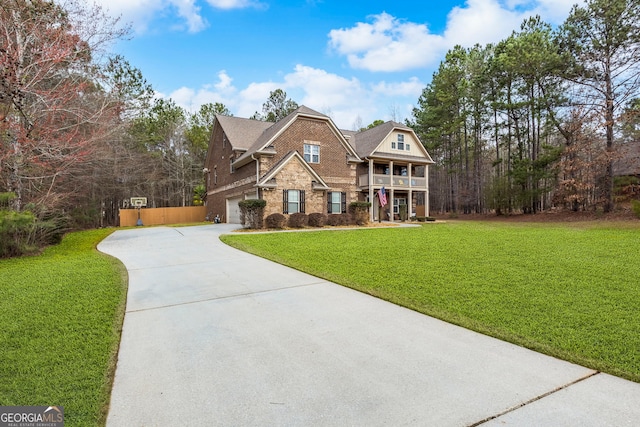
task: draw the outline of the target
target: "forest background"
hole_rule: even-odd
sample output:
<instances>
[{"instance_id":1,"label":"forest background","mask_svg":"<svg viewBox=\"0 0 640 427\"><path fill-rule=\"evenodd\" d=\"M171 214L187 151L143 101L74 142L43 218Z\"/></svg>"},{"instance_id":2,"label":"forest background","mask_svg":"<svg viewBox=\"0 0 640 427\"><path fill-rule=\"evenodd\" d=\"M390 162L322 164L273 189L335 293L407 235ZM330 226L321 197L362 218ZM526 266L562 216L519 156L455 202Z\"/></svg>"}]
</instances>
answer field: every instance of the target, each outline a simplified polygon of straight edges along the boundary
<instances>
[{"instance_id":1,"label":"forest background","mask_svg":"<svg viewBox=\"0 0 640 427\"><path fill-rule=\"evenodd\" d=\"M640 196L640 0L590 0L574 7L563 24L555 28L538 18L530 18L508 38L498 43L466 49L458 46L449 51L415 105L413 116L406 124L413 127L436 163L430 170L430 205L433 213L535 213L551 209L609 212L626 207ZM59 3L42 0L6 0L0 7L0 256L13 255L56 240L68 229L118 225L118 209L129 207L130 196L146 196L150 207L183 206L204 204L203 167L215 114L232 115L222 103L205 104L195 113L188 112L169 99L158 99L144 76L123 57L110 54L109 48L115 41L130 36L130 29L105 13L99 6L76 0ZM275 121L299 106L280 89L274 91L253 119Z\"/></svg>"}]
</instances>

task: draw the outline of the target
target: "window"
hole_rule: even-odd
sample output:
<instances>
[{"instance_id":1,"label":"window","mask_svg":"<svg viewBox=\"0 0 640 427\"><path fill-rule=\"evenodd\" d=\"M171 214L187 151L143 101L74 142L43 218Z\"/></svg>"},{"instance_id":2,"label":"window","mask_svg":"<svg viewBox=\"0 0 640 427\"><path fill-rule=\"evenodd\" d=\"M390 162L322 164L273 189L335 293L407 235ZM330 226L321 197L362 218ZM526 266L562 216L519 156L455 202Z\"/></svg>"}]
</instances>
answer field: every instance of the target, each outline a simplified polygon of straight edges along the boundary
<instances>
[{"instance_id":1,"label":"window","mask_svg":"<svg viewBox=\"0 0 640 427\"><path fill-rule=\"evenodd\" d=\"M283 190L283 214L304 213L305 211L305 194L304 190Z\"/></svg>"},{"instance_id":2,"label":"window","mask_svg":"<svg viewBox=\"0 0 640 427\"><path fill-rule=\"evenodd\" d=\"M330 214L335 214L346 213L346 192L328 192L327 203L327 212Z\"/></svg>"},{"instance_id":3,"label":"window","mask_svg":"<svg viewBox=\"0 0 640 427\"><path fill-rule=\"evenodd\" d=\"M318 163L320 162L319 157L320 146L318 145L304 144L304 158L306 162L311 163Z\"/></svg>"},{"instance_id":4,"label":"window","mask_svg":"<svg viewBox=\"0 0 640 427\"><path fill-rule=\"evenodd\" d=\"M396 142L391 142L391 147L392 149L396 149Z\"/></svg>"},{"instance_id":5,"label":"window","mask_svg":"<svg viewBox=\"0 0 640 427\"><path fill-rule=\"evenodd\" d=\"M397 135L398 141L397 149L400 150L404 150L404 135L400 134Z\"/></svg>"},{"instance_id":6,"label":"window","mask_svg":"<svg viewBox=\"0 0 640 427\"><path fill-rule=\"evenodd\" d=\"M406 151L410 151L410 146L407 142L407 144L405 144L405 147Z\"/></svg>"},{"instance_id":7,"label":"window","mask_svg":"<svg viewBox=\"0 0 640 427\"><path fill-rule=\"evenodd\" d=\"M393 208L394 214L399 214L400 210L399 209L400 205L405 205L407 204L407 200L404 198L394 198L394 206Z\"/></svg>"}]
</instances>

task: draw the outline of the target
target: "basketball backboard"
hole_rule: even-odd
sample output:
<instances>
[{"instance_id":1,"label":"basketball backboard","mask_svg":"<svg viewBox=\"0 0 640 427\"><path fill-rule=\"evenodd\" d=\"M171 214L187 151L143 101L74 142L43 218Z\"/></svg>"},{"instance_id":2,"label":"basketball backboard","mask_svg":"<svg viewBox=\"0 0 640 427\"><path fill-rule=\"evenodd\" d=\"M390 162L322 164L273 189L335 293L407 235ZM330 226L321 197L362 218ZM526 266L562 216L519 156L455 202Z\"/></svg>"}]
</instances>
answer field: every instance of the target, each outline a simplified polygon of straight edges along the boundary
<instances>
[{"instance_id":1,"label":"basketball backboard","mask_svg":"<svg viewBox=\"0 0 640 427\"><path fill-rule=\"evenodd\" d=\"M130 200L131 206L139 208L142 207L146 207L147 205L147 198L145 197L131 197Z\"/></svg>"}]
</instances>

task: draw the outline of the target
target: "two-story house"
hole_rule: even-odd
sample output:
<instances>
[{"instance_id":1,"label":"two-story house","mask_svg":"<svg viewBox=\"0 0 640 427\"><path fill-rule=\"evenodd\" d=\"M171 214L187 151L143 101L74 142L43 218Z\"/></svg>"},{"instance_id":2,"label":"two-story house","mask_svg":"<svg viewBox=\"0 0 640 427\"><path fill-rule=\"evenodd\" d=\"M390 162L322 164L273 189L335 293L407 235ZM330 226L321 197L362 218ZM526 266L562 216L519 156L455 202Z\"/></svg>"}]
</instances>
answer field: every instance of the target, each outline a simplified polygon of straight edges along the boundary
<instances>
[{"instance_id":1,"label":"two-story house","mask_svg":"<svg viewBox=\"0 0 640 427\"><path fill-rule=\"evenodd\" d=\"M346 212L348 204L353 201L370 201L373 207L370 211L371 221L379 218L379 205L376 193L384 186L388 196L388 205L383 208L382 220L397 219L400 205L407 205L409 215L428 216L428 166L433 162L412 129L398 123L390 122L362 132L340 131L329 117L303 106L276 123L217 115L211 137L204 171L207 191L207 210L210 218L218 216L225 222L240 223L240 213L238 204L241 200L257 198L266 200L265 216L274 213L291 214L297 212L335 214Z\"/></svg>"}]
</instances>

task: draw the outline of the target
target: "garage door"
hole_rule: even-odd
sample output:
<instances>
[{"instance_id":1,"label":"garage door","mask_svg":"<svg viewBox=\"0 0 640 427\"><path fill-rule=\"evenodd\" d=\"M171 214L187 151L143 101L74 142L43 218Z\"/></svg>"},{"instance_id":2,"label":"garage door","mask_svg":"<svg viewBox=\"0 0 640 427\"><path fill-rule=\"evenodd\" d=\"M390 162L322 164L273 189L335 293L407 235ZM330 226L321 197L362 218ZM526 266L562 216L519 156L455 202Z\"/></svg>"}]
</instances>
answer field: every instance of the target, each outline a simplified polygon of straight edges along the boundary
<instances>
[{"instance_id":1,"label":"garage door","mask_svg":"<svg viewBox=\"0 0 640 427\"><path fill-rule=\"evenodd\" d=\"M232 198L227 199L227 223L239 224L241 223L240 216L240 209L238 203L244 198L240 197Z\"/></svg>"}]
</instances>

